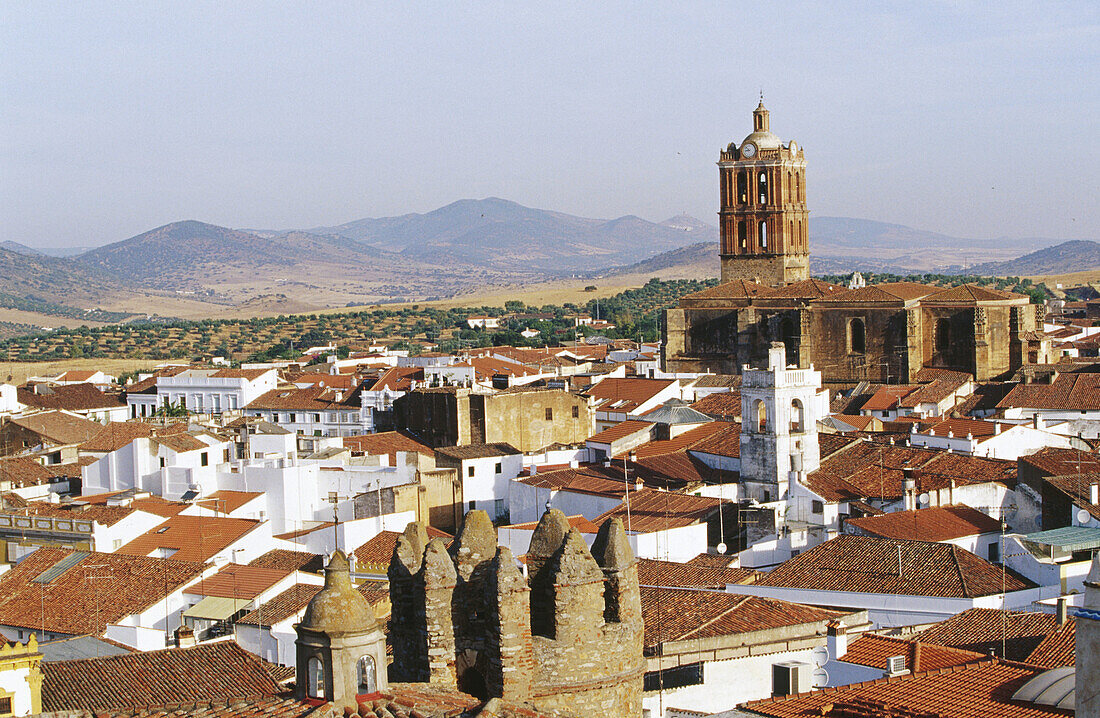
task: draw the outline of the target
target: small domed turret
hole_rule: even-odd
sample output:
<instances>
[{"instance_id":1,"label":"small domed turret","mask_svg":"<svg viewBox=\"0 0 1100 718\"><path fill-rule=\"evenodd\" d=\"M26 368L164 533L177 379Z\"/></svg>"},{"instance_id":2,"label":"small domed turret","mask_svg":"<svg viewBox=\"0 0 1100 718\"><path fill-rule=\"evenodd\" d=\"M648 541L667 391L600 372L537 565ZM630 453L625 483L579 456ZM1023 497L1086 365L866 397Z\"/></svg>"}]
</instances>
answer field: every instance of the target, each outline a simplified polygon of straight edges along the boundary
<instances>
[{"instance_id":1,"label":"small domed turret","mask_svg":"<svg viewBox=\"0 0 1100 718\"><path fill-rule=\"evenodd\" d=\"M762 99L753 113L753 123L754 131L746 137L742 144L749 143L754 144L757 150L764 149L777 149L781 147L782 143L779 137L770 132L769 111L764 107Z\"/></svg>"},{"instance_id":2,"label":"small domed turret","mask_svg":"<svg viewBox=\"0 0 1100 718\"><path fill-rule=\"evenodd\" d=\"M308 604L300 626L314 631L323 632L331 636L352 632L369 631L378 627L377 619L369 602L355 587L350 578L350 564L345 554L338 549L333 555L325 569L325 585Z\"/></svg>"}]
</instances>

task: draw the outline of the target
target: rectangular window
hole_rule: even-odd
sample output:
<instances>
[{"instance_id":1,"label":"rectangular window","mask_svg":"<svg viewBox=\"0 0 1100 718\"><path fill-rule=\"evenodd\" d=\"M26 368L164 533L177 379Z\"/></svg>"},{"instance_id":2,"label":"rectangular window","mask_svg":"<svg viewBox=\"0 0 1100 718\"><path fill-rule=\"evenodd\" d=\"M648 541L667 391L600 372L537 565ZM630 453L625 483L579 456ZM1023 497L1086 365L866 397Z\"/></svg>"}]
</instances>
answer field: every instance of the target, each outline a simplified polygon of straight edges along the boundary
<instances>
[{"instance_id":1,"label":"rectangular window","mask_svg":"<svg viewBox=\"0 0 1100 718\"><path fill-rule=\"evenodd\" d=\"M317 429L313 431L314 435L319 437L322 436L322 430L318 429Z\"/></svg>"},{"instance_id":2,"label":"rectangular window","mask_svg":"<svg viewBox=\"0 0 1100 718\"><path fill-rule=\"evenodd\" d=\"M204 467L208 465L209 461L208 452L202 452L200 455L200 465Z\"/></svg>"},{"instance_id":3,"label":"rectangular window","mask_svg":"<svg viewBox=\"0 0 1100 718\"><path fill-rule=\"evenodd\" d=\"M312 421L316 423L320 423L321 419L321 415L319 413L316 413L312 414Z\"/></svg>"},{"instance_id":4,"label":"rectangular window","mask_svg":"<svg viewBox=\"0 0 1100 718\"><path fill-rule=\"evenodd\" d=\"M502 472L502 462L497 462L495 465L494 473L497 474L501 474Z\"/></svg>"},{"instance_id":5,"label":"rectangular window","mask_svg":"<svg viewBox=\"0 0 1100 718\"><path fill-rule=\"evenodd\" d=\"M159 464L160 468L164 468L165 466L165 458L160 456L159 460Z\"/></svg>"},{"instance_id":6,"label":"rectangular window","mask_svg":"<svg viewBox=\"0 0 1100 718\"><path fill-rule=\"evenodd\" d=\"M999 543L994 542L989 545L988 553L990 562L999 562L1000 558Z\"/></svg>"},{"instance_id":7,"label":"rectangular window","mask_svg":"<svg viewBox=\"0 0 1100 718\"><path fill-rule=\"evenodd\" d=\"M476 501L472 500L469 503L469 510L472 511L476 509Z\"/></svg>"},{"instance_id":8,"label":"rectangular window","mask_svg":"<svg viewBox=\"0 0 1100 718\"><path fill-rule=\"evenodd\" d=\"M574 405L571 409L572 417L573 418L579 418L579 407Z\"/></svg>"},{"instance_id":9,"label":"rectangular window","mask_svg":"<svg viewBox=\"0 0 1100 718\"><path fill-rule=\"evenodd\" d=\"M0 697L0 715L9 715L13 713L12 701L12 697L8 696Z\"/></svg>"},{"instance_id":10,"label":"rectangular window","mask_svg":"<svg viewBox=\"0 0 1100 718\"><path fill-rule=\"evenodd\" d=\"M823 514L824 510L824 505L822 501L818 500L812 500L811 505L811 510L813 514Z\"/></svg>"},{"instance_id":11,"label":"rectangular window","mask_svg":"<svg viewBox=\"0 0 1100 718\"><path fill-rule=\"evenodd\" d=\"M468 468L468 475L469 477L473 477L475 472L475 467L471 464Z\"/></svg>"},{"instance_id":12,"label":"rectangular window","mask_svg":"<svg viewBox=\"0 0 1100 718\"><path fill-rule=\"evenodd\" d=\"M504 516L505 512L504 499L494 499L494 505L495 517L500 518Z\"/></svg>"},{"instance_id":13,"label":"rectangular window","mask_svg":"<svg viewBox=\"0 0 1100 718\"><path fill-rule=\"evenodd\" d=\"M227 447L223 452L223 462L228 463L230 459L230 451Z\"/></svg>"},{"instance_id":14,"label":"rectangular window","mask_svg":"<svg viewBox=\"0 0 1100 718\"><path fill-rule=\"evenodd\" d=\"M296 420L296 414L294 413L290 413L289 416L289 422L293 424Z\"/></svg>"},{"instance_id":15,"label":"rectangular window","mask_svg":"<svg viewBox=\"0 0 1100 718\"><path fill-rule=\"evenodd\" d=\"M553 409L549 407L548 406L545 410L545 419L548 421L553 420Z\"/></svg>"}]
</instances>

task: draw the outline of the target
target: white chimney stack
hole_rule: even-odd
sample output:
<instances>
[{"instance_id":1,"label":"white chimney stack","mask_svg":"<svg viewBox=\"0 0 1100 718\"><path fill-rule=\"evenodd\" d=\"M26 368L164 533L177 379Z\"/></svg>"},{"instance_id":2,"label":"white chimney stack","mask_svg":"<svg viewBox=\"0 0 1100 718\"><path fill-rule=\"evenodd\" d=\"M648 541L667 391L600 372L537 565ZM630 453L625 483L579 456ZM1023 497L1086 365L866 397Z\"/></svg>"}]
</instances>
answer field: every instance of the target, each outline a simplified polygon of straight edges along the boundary
<instances>
[{"instance_id":1,"label":"white chimney stack","mask_svg":"<svg viewBox=\"0 0 1100 718\"><path fill-rule=\"evenodd\" d=\"M1095 483L1095 482L1090 485L1090 503L1094 505L1100 504L1100 483Z\"/></svg>"}]
</instances>

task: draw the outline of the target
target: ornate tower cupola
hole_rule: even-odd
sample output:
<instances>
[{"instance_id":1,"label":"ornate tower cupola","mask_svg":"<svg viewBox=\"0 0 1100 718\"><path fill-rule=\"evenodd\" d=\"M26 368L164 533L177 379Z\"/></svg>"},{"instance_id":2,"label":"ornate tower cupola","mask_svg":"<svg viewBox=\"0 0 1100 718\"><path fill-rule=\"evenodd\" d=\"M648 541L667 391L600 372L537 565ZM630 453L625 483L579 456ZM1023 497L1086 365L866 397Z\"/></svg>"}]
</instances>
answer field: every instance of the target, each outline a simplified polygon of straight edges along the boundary
<instances>
[{"instance_id":1,"label":"ornate tower cupola","mask_svg":"<svg viewBox=\"0 0 1100 718\"><path fill-rule=\"evenodd\" d=\"M298 699L325 700L340 708L358 706L357 697L384 691L387 686L385 638L370 604L357 590L351 580L349 560L342 551L336 550L325 569L325 585L310 602L300 623L295 626L298 637L296 643L296 687Z\"/></svg>"},{"instance_id":2,"label":"ornate tower cupola","mask_svg":"<svg viewBox=\"0 0 1100 718\"><path fill-rule=\"evenodd\" d=\"M743 279L778 286L809 278L808 224L805 194L805 160L803 152L793 140L786 145L770 131L769 113L761 101L753 113L753 130L740 145L732 142L720 155L720 216L722 283Z\"/></svg>"}]
</instances>

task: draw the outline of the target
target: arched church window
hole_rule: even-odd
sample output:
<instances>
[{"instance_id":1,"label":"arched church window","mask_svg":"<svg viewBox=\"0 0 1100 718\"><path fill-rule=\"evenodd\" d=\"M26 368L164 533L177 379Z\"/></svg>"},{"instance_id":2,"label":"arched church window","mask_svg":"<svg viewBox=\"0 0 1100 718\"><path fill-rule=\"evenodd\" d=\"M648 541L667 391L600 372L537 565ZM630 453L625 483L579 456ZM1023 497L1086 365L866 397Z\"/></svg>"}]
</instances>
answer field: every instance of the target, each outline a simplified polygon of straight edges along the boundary
<instances>
[{"instance_id":1,"label":"arched church window","mask_svg":"<svg viewBox=\"0 0 1100 718\"><path fill-rule=\"evenodd\" d=\"M763 433L767 431L767 413L765 403L761 400L755 400L754 409L756 416L757 427L759 432Z\"/></svg>"},{"instance_id":2,"label":"arched church window","mask_svg":"<svg viewBox=\"0 0 1100 718\"><path fill-rule=\"evenodd\" d=\"M747 199L748 195L747 190L747 177L745 171L739 171L737 179L737 191L739 203L743 204L747 203Z\"/></svg>"},{"instance_id":3,"label":"arched church window","mask_svg":"<svg viewBox=\"0 0 1100 718\"><path fill-rule=\"evenodd\" d=\"M800 177L799 173L795 173L793 177L794 183L794 201L801 201L804 199L801 195L801 188Z\"/></svg>"},{"instance_id":4,"label":"arched church window","mask_svg":"<svg viewBox=\"0 0 1100 718\"><path fill-rule=\"evenodd\" d=\"M791 406L791 414L790 431L793 433L800 433L804 431L804 408L800 400L794 399Z\"/></svg>"},{"instance_id":5,"label":"arched church window","mask_svg":"<svg viewBox=\"0 0 1100 718\"><path fill-rule=\"evenodd\" d=\"M758 226L758 242L760 250L767 250L768 246L767 225L767 221L761 221Z\"/></svg>"},{"instance_id":6,"label":"arched church window","mask_svg":"<svg viewBox=\"0 0 1100 718\"><path fill-rule=\"evenodd\" d=\"M861 354L865 353L866 349L865 325L863 320L859 318L853 318L849 324L849 353Z\"/></svg>"},{"instance_id":7,"label":"arched church window","mask_svg":"<svg viewBox=\"0 0 1100 718\"><path fill-rule=\"evenodd\" d=\"M758 191L759 195L759 202L762 204L766 204L768 200L768 189L767 176L765 172L760 172L758 183L759 187Z\"/></svg>"},{"instance_id":8,"label":"arched church window","mask_svg":"<svg viewBox=\"0 0 1100 718\"><path fill-rule=\"evenodd\" d=\"M950 321L946 318L937 319L935 341L936 353L943 355L948 353L950 346Z\"/></svg>"},{"instance_id":9,"label":"arched church window","mask_svg":"<svg viewBox=\"0 0 1100 718\"><path fill-rule=\"evenodd\" d=\"M805 247L806 243L804 239L803 230L803 224L801 218L798 222L798 235L797 233L798 241L798 245L801 247Z\"/></svg>"},{"instance_id":10,"label":"arched church window","mask_svg":"<svg viewBox=\"0 0 1100 718\"><path fill-rule=\"evenodd\" d=\"M318 657L310 657L307 663L307 693L310 698L321 699L325 698L325 676L323 663Z\"/></svg>"},{"instance_id":11,"label":"arched church window","mask_svg":"<svg viewBox=\"0 0 1100 718\"><path fill-rule=\"evenodd\" d=\"M365 655L360 657L357 663L358 691L360 695L373 693L377 691L376 666L374 657L370 655Z\"/></svg>"},{"instance_id":12,"label":"arched church window","mask_svg":"<svg viewBox=\"0 0 1100 718\"><path fill-rule=\"evenodd\" d=\"M785 201L789 202L793 199L792 192L792 186L793 182L792 177L792 172L788 171L785 178L784 194L786 199Z\"/></svg>"},{"instance_id":13,"label":"arched church window","mask_svg":"<svg viewBox=\"0 0 1100 718\"><path fill-rule=\"evenodd\" d=\"M737 229L738 227L738 238L740 250L743 252L747 251L747 233L746 222L742 220L738 222Z\"/></svg>"}]
</instances>

